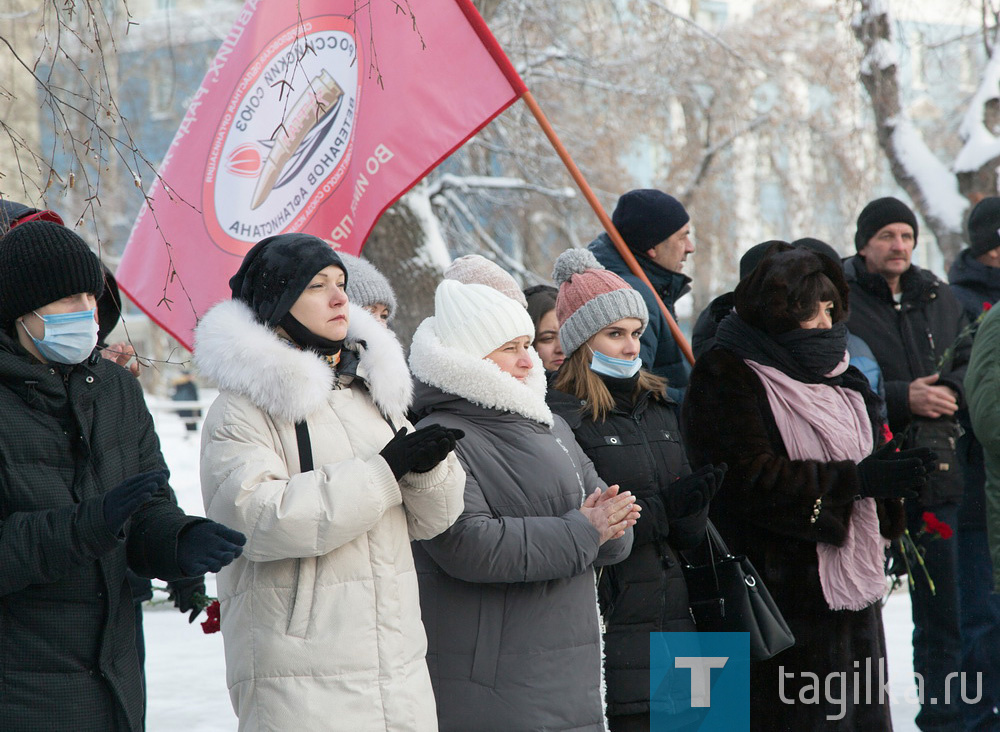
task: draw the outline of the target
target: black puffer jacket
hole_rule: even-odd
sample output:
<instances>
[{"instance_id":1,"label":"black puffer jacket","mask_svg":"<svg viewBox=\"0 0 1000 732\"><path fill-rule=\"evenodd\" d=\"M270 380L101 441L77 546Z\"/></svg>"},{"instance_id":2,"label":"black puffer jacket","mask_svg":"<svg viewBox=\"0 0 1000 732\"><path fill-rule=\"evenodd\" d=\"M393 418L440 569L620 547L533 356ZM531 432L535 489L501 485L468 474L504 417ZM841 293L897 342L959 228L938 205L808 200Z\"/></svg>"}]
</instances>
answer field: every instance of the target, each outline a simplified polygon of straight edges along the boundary
<instances>
[{"instance_id":1,"label":"black puffer jacket","mask_svg":"<svg viewBox=\"0 0 1000 732\"><path fill-rule=\"evenodd\" d=\"M872 349L883 371L890 427L895 432L904 429L912 418L908 403L908 386L914 379L935 373L946 350L954 344L967 322L962 307L946 285L929 271L913 266L902 275L902 302L897 304L884 278L866 271L864 260L858 255L845 261L845 276L850 288L850 331L863 339ZM960 404L964 404L963 380L971 352L971 343L967 338L955 348L951 362L942 371L939 383L951 387L959 394Z\"/></svg>"},{"instance_id":2,"label":"black puffer jacket","mask_svg":"<svg viewBox=\"0 0 1000 732\"><path fill-rule=\"evenodd\" d=\"M100 732L141 729L142 691L134 639L134 618L131 594L125 578L126 564L142 576L176 579L183 575L176 564L176 537L185 526L203 519L184 516L164 490L133 515L123 540L111 535L103 519L103 495L126 477L165 466L138 381L125 369L95 356L77 367L38 364L7 334L0 335L0 449L0 729L22 732L57 730Z\"/></svg>"},{"instance_id":3,"label":"black puffer jacket","mask_svg":"<svg viewBox=\"0 0 1000 732\"><path fill-rule=\"evenodd\" d=\"M608 712L611 716L641 713L649 709L649 632L689 632L696 629L690 615L687 590L676 550L695 548L703 537L707 510L691 517L668 517L660 491L690 471L681 438L675 403L643 392L633 404L634 379L604 379L616 400L616 406L603 422L595 422L576 397L552 389L547 398L552 410L568 422L576 438L602 479L634 494L643 511L635 527L632 553L622 563L604 568L599 583L599 595L606 624L605 649Z\"/></svg>"}]
</instances>

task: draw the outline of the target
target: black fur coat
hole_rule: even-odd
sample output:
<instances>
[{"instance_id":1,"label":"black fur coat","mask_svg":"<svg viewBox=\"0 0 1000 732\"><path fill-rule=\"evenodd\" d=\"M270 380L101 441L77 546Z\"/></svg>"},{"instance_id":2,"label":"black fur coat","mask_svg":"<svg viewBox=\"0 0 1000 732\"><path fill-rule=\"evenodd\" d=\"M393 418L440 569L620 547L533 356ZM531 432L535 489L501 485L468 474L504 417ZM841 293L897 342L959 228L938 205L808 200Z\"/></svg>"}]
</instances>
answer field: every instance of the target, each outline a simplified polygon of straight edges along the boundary
<instances>
[{"instance_id":1,"label":"black fur coat","mask_svg":"<svg viewBox=\"0 0 1000 732\"><path fill-rule=\"evenodd\" d=\"M708 463L727 462L729 470L722 487L712 503L711 517L734 553L747 555L758 570L796 637L796 645L766 662L754 663L751 675L751 729L771 731L836 730L874 732L891 729L888 698L879 706L880 664L884 670L885 644L879 603L860 611L831 611L825 603L819 579L816 545L819 541L838 545L843 543L860 479L853 461L825 462L789 459L761 381L739 356L718 347L701 356L693 370L682 413L682 427L693 469ZM905 524L901 500L877 501L881 533L892 540L900 535ZM839 679L832 686L831 701L826 701L826 675L845 672L843 694ZM874 430L877 423L877 397L865 395ZM802 677L803 671L818 675L820 686L814 703L803 703L813 699L811 678ZM860 672L861 705L853 705L854 674ZM810 522L815 500L823 497L821 512L815 524ZM866 660L870 658L870 680L866 683ZM866 704L866 688L871 688L872 703Z\"/></svg>"}]
</instances>

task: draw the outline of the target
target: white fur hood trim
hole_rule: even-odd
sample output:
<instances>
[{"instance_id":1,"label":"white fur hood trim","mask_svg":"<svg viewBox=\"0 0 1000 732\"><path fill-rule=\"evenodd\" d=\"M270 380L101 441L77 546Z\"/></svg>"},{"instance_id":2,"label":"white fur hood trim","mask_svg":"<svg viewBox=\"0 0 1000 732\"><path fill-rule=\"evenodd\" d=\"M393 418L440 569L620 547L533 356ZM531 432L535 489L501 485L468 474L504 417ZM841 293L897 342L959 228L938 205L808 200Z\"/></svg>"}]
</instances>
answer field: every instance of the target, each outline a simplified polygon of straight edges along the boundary
<instances>
[{"instance_id":1,"label":"white fur hood trim","mask_svg":"<svg viewBox=\"0 0 1000 732\"><path fill-rule=\"evenodd\" d=\"M227 300L216 305L201 319L195 331L194 359L199 371L222 389L240 394L277 420L296 422L303 420L325 404L333 383L333 372L325 361L314 353L297 349L278 337L273 330L257 321L249 307L241 301ZM363 340L367 347L359 349L358 375L366 381L373 400L384 415L398 418L405 414L412 398L412 385L401 347L393 334L382 326L364 309L351 305L347 345Z\"/></svg>"},{"instance_id":2,"label":"white fur hood trim","mask_svg":"<svg viewBox=\"0 0 1000 732\"><path fill-rule=\"evenodd\" d=\"M502 370L492 361L477 358L463 351L443 344L434 330L434 317L429 317L422 322L415 333L411 345L409 362L414 376L424 383L483 407L515 413L551 427L554 423L552 414L545 401L546 384L543 366L533 348L528 350L534 366L525 382L521 382Z\"/></svg>"}]
</instances>

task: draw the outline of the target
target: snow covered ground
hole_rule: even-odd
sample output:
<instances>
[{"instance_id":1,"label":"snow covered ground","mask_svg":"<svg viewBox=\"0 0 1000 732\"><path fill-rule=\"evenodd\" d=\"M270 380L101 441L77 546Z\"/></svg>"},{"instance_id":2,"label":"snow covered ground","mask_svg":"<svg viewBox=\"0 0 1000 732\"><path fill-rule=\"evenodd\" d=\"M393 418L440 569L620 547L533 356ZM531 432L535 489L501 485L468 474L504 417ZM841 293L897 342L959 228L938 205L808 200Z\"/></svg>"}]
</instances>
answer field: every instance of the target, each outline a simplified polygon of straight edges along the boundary
<instances>
[{"instance_id":1,"label":"snow covered ground","mask_svg":"<svg viewBox=\"0 0 1000 732\"><path fill-rule=\"evenodd\" d=\"M145 627L147 652L146 669L149 691L148 732L235 732L237 721L231 706L225 681L225 664L221 634L204 635L199 624L204 614L192 625L170 604L146 608ZM898 732L917 732L913 720L918 709L913 681L910 640L912 628L908 593L896 591L883 611L889 650L889 668L894 730ZM182 507L189 513L203 515L198 466L200 435L186 433L182 421L171 412L154 410L163 451L172 473L171 481ZM214 595L214 578L209 576L207 593Z\"/></svg>"}]
</instances>

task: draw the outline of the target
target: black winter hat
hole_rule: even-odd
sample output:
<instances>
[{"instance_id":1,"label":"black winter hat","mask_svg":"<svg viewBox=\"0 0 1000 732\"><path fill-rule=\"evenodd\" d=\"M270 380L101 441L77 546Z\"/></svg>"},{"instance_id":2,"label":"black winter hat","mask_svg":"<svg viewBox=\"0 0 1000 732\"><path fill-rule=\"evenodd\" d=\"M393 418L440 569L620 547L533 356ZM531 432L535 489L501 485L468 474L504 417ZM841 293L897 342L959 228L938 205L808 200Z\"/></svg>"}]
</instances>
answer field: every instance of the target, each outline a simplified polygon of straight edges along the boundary
<instances>
[{"instance_id":1,"label":"black winter hat","mask_svg":"<svg viewBox=\"0 0 1000 732\"><path fill-rule=\"evenodd\" d=\"M791 242L792 246L805 248L813 252L827 257L842 267L842 258L829 244L818 239L810 237L806 237Z\"/></svg>"},{"instance_id":2,"label":"black winter hat","mask_svg":"<svg viewBox=\"0 0 1000 732\"><path fill-rule=\"evenodd\" d=\"M80 236L64 226L47 221L32 221L16 226L0 239L0 327L7 330L15 319L61 298L80 293L92 293L98 298L103 294L104 280L102 266L98 258Z\"/></svg>"},{"instance_id":3,"label":"black winter hat","mask_svg":"<svg viewBox=\"0 0 1000 732\"><path fill-rule=\"evenodd\" d=\"M120 320L122 309L122 303L120 291L115 277L108 267L102 263L105 284L104 291L97 301L97 311L99 327L98 336L98 344L104 346L108 337Z\"/></svg>"},{"instance_id":4,"label":"black winter hat","mask_svg":"<svg viewBox=\"0 0 1000 732\"><path fill-rule=\"evenodd\" d=\"M912 210L903 202L893 197L885 197L874 200L867 204L858 216L855 240L856 249L859 253L874 235L885 226L895 223L902 223L909 224L913 230L915 248L918 235L918 223Z\"/></svg>"},{"instance_id":5,"label":"black winter hat","mask_svg":"<svg viewBox=\"0 0 1000 732\"><path fill-rule=\"evenodd\" d=\"M787 246L789 244L781 240L769 240L753 246L744 253L739 262L739 268L740 280L744 279L751 274L773 245L778 244Z\"/></svg>"},{"instance_id":6,"label":"black winter hat","mask_svg":"<svg viewBox=\"0 0 1000 732\"><path fill-rule=\"evenodd\" d=\"M612 222L621 235L626 244L634 253L642 254L659 244L681 229L691 219L682 204L675 198L661 191L653 189L636 189L628 192L620 197L612 216Z\"/></svg>"},{"instance_id":7,"label":"black winter hat","mask_svg":"<svg viewBox=\"0 0 1000 732\"><path fill-rule=\"evenodd\" d=\"M978 257L1000 246L1000 197L988 197L983 199L974 207L969 216L967 225L970 248L974 256Z\"/></svg>"},{"instance_id":8,"label":"black winter hat","mask_svg":"<svg viewBox=\"0 0 1000 732\"><path fill-rule=\"evenodd\" d=\"M308 284L317 273L327 266L333 265L344 271L346 283L347 270L340 258L326 242L316 236L300 233L285 233L263 239L247 252L239 269L229 282L233 299L246 303L254 312L260 322L274 328L293 305Z\"/></svg>"}]
</instances>

